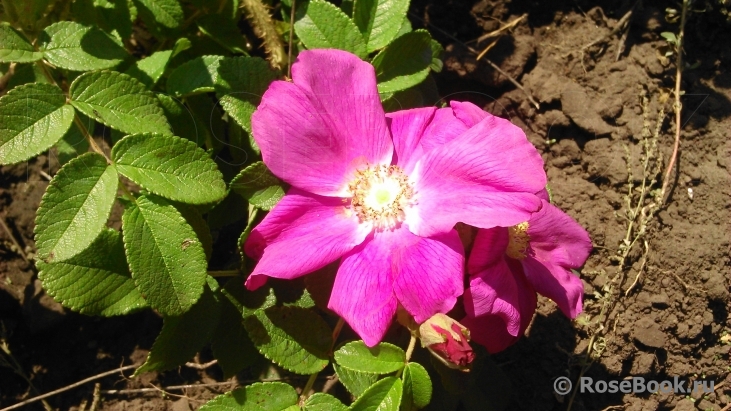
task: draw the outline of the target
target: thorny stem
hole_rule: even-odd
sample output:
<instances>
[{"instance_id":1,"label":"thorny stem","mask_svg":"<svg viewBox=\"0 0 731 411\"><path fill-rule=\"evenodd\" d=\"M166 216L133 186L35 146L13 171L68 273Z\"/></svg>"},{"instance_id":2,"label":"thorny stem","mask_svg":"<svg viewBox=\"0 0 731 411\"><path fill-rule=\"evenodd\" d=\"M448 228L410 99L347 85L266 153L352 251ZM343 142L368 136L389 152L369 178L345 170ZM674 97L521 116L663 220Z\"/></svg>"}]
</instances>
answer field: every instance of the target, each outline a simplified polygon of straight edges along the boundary
<instances>
[{"instance_id":1,"label":"thorny stem","mask_svg":"<svg viewBox=\"0 0 731 411\"><path fill-rule=\"evenodd\" d=\"M291 79L291 71L292 61L293 47L294 29L294 25L296 5L296 0L292 0L290 14L290 22L288 48L288 57L287 64L288 68L287 73L287 77Z\"/></svg>"},{"instance_id":2,"label":"thorny stem","mask_svg":"<svg viewBox=\"0 0 731 411\"><path fill-rule=\"evenodd\" d=\"M335 327L334 328L332 335L332 344L330 350L331 354L332 353L338 337L344 325L344 318L340 317Z\"/></svg>"},{"instance_id":3,"label":"thorny stem","mask_svg":"<svg viewBox=\"0 0 731 411\"><path fill-rule=\"evenodd\" d=\"M680 100L680 92L683 60L682 58L683 52L684 28L686 21L688 7L691 0L683 0L680 25L676 45L676 72L674 96L675 102L673 107L675 114L675 139L672 154L667 169L665 173L659 199L661 205L663 201L670 179L670 175L675 165L676 160L679 147L681 127L681 116L682 106Z\"/></svg>"}]
</instances>

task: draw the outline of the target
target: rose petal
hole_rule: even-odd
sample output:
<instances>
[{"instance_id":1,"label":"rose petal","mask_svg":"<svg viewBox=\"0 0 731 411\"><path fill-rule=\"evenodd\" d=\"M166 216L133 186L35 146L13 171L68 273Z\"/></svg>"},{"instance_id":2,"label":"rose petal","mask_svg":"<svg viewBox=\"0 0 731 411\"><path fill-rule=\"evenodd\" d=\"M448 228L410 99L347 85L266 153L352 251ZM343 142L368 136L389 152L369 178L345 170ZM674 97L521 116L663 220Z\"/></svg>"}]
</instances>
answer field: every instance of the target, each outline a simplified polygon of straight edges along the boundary
<instances>
[{"instance_id":1,"label":"rose petal","mask_svg":"<svg viewBox=\"0 0 731 411\"><path fill-rule=\"evenodd\" d=\"M536 292L549 298L554 301L566 316L573 319L582 312L582 303L584 288L581 279L570 271L558 265L545 264L538 261L531 257L526 257L522 262L526 278Z\"/></svg>"},{"instance_id":2,"label":"rose petal","mask_svg":"<svg viewBox=\"0 0 731 411\"><path fill-rule=\"evenodd\" d=\"M465 293L465 305L468 316L461 321L463 325L467 326L470 330L471 339L476 342L486 347L489 352L493 354L503 350L518 341L530 324L537 305L536 295L523 275L516 274L516 267L512 267L513 277L518 291L517 298L513 303L517 309L519 318L517 322L518 329L515 333L516 319L507 320L503 312L491 313L473 317L467 307L467 295L472 290L472 286ZM511 264L518 264L513 260Z\"/></svg>"},{"instance_id":3,"label":"rose petal","mask_svg":"<svg viewBox=\"0 0 731 411\"><path fill-rule=\"evenodd\" d=\"M514 274L505 260L501 261L482 272L471 278L469 286L464 295L464 304L468 317L478 317L486 315L495 315L499 317L506 323L507 331L512 335L518 335L521 323L519 294L520 292Z\"/></svg>"},{"instance_id":4,"label":"rose petal","mask_svg":"<svg viewBox=\"0 0 731 411\"><path fill-rule=\"evenodd\" d=\"M592 247L590 237L584 228L572 218L555 206L542 199L542 208L530 218L528 231L531 247L539 261L551 261L556 264L569 268L578 268L582 266L590 254Z\"/></svg>"},{"instance_id":5,"label":"rose petal","mask_svg":"<svg viewBox=\"0 0 731 411\"><path fill-rule=\"evenodd\" d=\"M421 143L425 153L435 149L439 149L445 144L455 139L469 129L463 122L458 120L452 108L442 108L437 110L432 121L427 128L422 136Z\"/></svg>"},{"instance_id":6,"label":"rose petal","mask_svg":"<svg viewBox=\"0 0 731 411\"><path fill-rule=\"evenodd\" d=\"M407 174L411 172L415 164L423 155L423 149L421 145L421 139L424 134L425 129L430 125L437 109L433 107L408 110L404 110L386 114L388 126L392 135L395 153L393 162L404 170Z\"/></svg>"},{"instance_id":7,"label":"rose petal","mask_svg":"<svg viewBox=\"0 0 731 411\"><path fill-rule=\"evenodd\" d=\"M391 164L393 149L384 114L377 91L374 68L350 53L336 50L312 50L301 52L292 68L293 83L276 81L270 85L252 119L253 136L260 148L265 163L274 174L294 186L313 193L330 196L343 196L353 172L367 164Z\"/></svg>"},{"instance_id":8,"label":"rose petal","mask_svg":"<svg viewBox=\"0 0 731 411\"><path fill-rule=\"evenodd\" d=\"M546 178L541 157L519 128L501 118L490 116L463 134L436 150L430 151L417 166L412 177L415 182L415 200L417 204L406 215L406 222L413 233L425 237L451 230L458 221L481 228L489 228L497 226L511 226L528 220L531 214L540 208L540 199L534 194L545 186Z\"/></svg>"},{"instance_id":9,"label":"rose petal","mask_svg":"<svg viewBox=\"0 0 731 411\"><path fill-rule=\"evenodd\" d=\"M258 226L253 229L244 247L246 254L256 259L260 259L246 284L249 289L254 289L264 283L256 278L261 275L285 279L292 279L314 271L336 260L362 242L370 231L360 225L356 216L350 214L339 198L322 197L292 188L264 219Z\"/></svg>"},{"instance_id":10,"label":"rose petal","mask_svg":"<svg viewBox=\"0 0 731 411\"><path fill-rule=\"evenodd\" d=\"M463 273L464 261L463 248L456 230L430 238L417 237L403 227L393 233L390 258L395 274L394 290L400 303L414 318L417 323L422 323L437 313L445 313L452 309L457 299L463 292Z\"/></svg>"},{"instance_id":11,"label":"rose petal","mask_svg":"<svg viewBox=\"0 0 731 411\"><path fill-rule=\"evenodd\" d=\"M476 275L499 263L505 256L505 252L509 243L509 235L508 228L504 227L496 227L489 229L483 229L477 230L472 249L467 266L467 272L471 275Z\"/></svg>"},{"instance_id":12,"label":"rose petal","mask_svg":"<svg viewBox=\"0 0 731 411\"><path fill-rule=\"evenodd\" d=\"M469 128L474 126L491 115L491 114L483 110L474 104L469 102L450 101L450 105L453 110L455 117L464 123Z\"/></svg>"},{"instance_id":13,"label":"rose petal","mask_svg":"<svg viewBox=\"0 0 731 411\"><path fill-rule=\"evenodd\" d=\"M390 257L393 232L375 232L360 245L343 257L336 277L328 307L340 315L363 340L365 344L372 347L380 342L387 330L396 311L397 300L393 291L394 273Z\"/></svg>"}]
</instances>

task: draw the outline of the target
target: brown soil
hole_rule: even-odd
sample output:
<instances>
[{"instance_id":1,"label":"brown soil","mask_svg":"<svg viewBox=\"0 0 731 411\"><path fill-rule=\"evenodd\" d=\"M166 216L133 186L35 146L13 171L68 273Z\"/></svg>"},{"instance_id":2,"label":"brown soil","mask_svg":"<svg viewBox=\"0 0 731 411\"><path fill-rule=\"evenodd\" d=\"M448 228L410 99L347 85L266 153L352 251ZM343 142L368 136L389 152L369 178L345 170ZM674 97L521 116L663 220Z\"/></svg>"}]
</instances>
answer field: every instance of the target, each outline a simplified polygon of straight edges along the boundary
<instances>
[{"instance_id":1,"label":"brown soil","mask_svg":"<svg viewBox=\"0 0 731 411\"><path fill-rule=\"evenodd\" d=\"M516 410L566 410L571 402L571 410L719 410L731 403L729 298L731 195L731 74L722 67L731 67L731 21L716 10L692 13L686 28L687 62L698 67L683 72L683 128L678 172L673 174L668 201L648 226L648 252L644 267L642 246L634 248L624 274L612 260L627 230L623 214L630 170L635 181L642 177L640 136L643 122L640 92L649 97L652 122L657 115L659 98L674 86L674 65L661 57L666 42L659 33L678 29L665 21L665 5L639 4L632 14L625 40L621 31L580 55L581 46L606 35L635 2L628 1L566 1L544 2L525 0L414 0L410 15L414 27L427 27L445 47L445 70L435 78L441 95L447 99L470 100L522 127L544 156L555 203L579 221L591 234L595 248L581 274L586 289L584 322L597 321L608 284L622 284L615 290L606 333L598 346L604 352L585 374L595 380L620 380L634 375L659 382L677 376L683 381L714 380L716 389L712 394L578 394L574 399L554 393L553 382L558 377L579 378L593 328L568 320L545 298L525 339L492 358L508 381L500 391L485 389L495 402ZM52 174L58 166L43 155L31 164L0 168L0 213L23 250L17 250L4 230L0 229L0 320L14 356L41 393L144 358L161 326L161 320L150 312L114 319L88 318L64 310L42 292L32 265L19 256L21 252L33 258L33 216L47 184L40 171ZM183 399L152 394L103 395L98 410L191 410L227 387L188 390ZM119 374L100 380L102 389L125 389L223 381L216 366L203 371L185 367L177 371L124 380ZM526 13L527 17L496 44L485 56L524 86L541 106L535 108L520 90L469 50L485 48L473 40ZM0 408L34 395L25 381L6 367L0 367ZM91 402L93 383L48 399L52 407L78 410L83 401ZM674 121L671 114L665 118L658 143L667 164L673 141ZM636 286L624 297L641 266L643 271ZM43 410L39 403L26 409ZM632 160L628 168L625 146Z\"/></svg>"}]
</instances>

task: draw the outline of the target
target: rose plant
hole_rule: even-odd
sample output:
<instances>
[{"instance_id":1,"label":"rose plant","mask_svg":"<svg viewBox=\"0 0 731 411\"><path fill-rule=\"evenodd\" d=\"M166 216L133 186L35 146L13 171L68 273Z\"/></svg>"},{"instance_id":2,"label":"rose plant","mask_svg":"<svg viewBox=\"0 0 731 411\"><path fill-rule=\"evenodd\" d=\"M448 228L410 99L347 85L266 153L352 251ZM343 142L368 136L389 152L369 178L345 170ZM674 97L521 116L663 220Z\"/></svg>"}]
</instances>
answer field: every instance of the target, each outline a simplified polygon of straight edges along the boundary
<instances>
[{"instance_id":1,"label":"rose plant","mask_svg":"<svg viewBox=\"0 0 731 411\"><path fill-rule=\"evenodd\" d=\"M548 201L542 158L518 127L467 102L454 101L442 107L424 107L436 88L429 72L441 70L440 47L425 30L412 30L404 0L342 2L339 8L323 0L280 2L281 20L273 18L261 2L251 1L174 0L94 1L5 0L0 28L0 67L5 73L5 93L0 99L0 164L18 164L45 153L61 166L50 182L36 214L36 266L45 291L68 309L93 316L114 316L152 309L163 317L163 329L136 374L177 368L207 346L227 378L260 365L262 356L287 372L311 376L299 393L285 382L257 383L217 397L201 408L208 410L246 409L260 403L267 409L345 409L348 399L311 391L318 374L331 368L352 397L349 409L418 410L446 391L431 383L433 371L455 380L496 372L485 351L470 344L470 338L494 353L515 342L526 328L536 304L536 291L553 299L567 316L574 318L581 311L582 283L570 270L581 267L591 247L585 231ZM245 20L260 38L268 59L259 58L237 25ZM469 407L481 393L471 383L450 393ZM467 254L458 225L478 231ZM115 206L121 211L121 230L111 228L110 217ZM413 352L418 339L427 350ZM149 37L133 34L143 26ZM288 40L292 62L283 51Z\"/></svg>"}]
</instances>

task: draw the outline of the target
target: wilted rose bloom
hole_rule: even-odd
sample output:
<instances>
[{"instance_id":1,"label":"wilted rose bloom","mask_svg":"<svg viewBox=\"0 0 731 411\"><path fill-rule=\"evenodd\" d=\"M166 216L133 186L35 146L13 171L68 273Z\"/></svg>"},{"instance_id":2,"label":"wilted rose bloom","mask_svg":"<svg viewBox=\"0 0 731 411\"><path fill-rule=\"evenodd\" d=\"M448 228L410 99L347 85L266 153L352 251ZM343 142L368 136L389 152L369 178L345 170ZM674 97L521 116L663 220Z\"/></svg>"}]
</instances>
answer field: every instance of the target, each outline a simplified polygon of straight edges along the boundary
<instances>
[{"instance_id":1,"label":"wilted rose bloom","mask_svg":"<svg viewBox=\"0 0 731 411\"><path fill-rule=\"evenodd\" d=\"M454 227L459 221L478 227L508 226L524 221L540 207L540 199L533 194L546 184L541 157L520 129L506 120L495 117L468 103L453 103L449 109L423 108L385 115L379 98L373 66L353 55L339 50L314 50L301 52L292 68L292 82L274 81L252 117L253 136L270 171L293 187L252 232L245 245L245 253L259 261L245 285L252 290L264 284L267 277L290 279L305 275L335 261L340 261L328 307L343 317L370 347L378 343L386 332L399 303L420 323L437 313L449 311L463 292L464 251Z\"/></svg>"},{"instance_id":2,"label":"wilted rose bloom","mask_svg":"<svg viewBox=\"0 0 731 411\"><path fill-rule=\"evenodd\" d=\"M473 340L483 345L492 353L499 352L517 341L529 325L536 307L536 292L552 299L566 316L573 319L582 311L583 284L579 277L572 273L570 269L581 267L589 255L592 246L587 232L569 216L548 202L546 193L541 193L543 207L525 222L507 228L501 227L479 230L468 262L469 288L465 291L464 302L467 315L461 322L470 329Z\"/></svg>"},{"instance_id":3,"label":"wilted rose bloom","mask_svg":"<svg viewBox=\"0 0 731 411\"><path fill-rule=\"evenodd\" d=\"M425 322L419 328L419 334L422 346L426 348L438 359L450 368L459 369L464 371L468 370L475 358L475 354L469 344L470 336L470 331L463 325L451 318L440 313L435 315Z\"/></svg>"}]
</instances>

